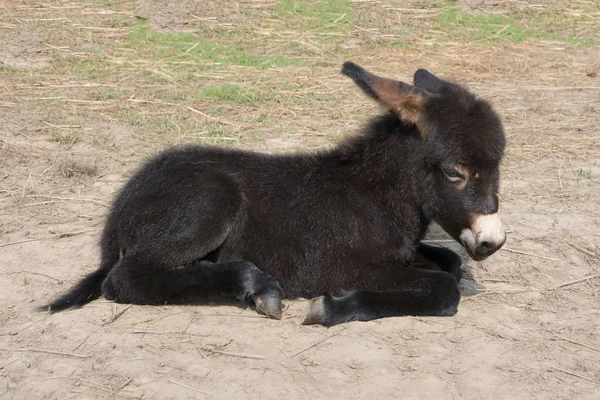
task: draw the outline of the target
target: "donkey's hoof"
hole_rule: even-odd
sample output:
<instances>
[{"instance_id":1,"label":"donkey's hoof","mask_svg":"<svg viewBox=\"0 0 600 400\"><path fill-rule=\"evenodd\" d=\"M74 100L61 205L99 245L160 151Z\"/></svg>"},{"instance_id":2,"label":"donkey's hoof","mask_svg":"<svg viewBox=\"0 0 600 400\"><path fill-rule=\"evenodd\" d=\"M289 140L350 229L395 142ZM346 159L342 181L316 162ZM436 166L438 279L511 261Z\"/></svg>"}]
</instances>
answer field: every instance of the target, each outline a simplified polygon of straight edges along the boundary
<instances>
[{"instance_id":1,"label":"donkey's hoof","mask_svg":"<svg viewBox=\"0 0 600 400\"><path fill-rule=\"evenodd\" d=\"M278 320L282 319L283 310L281 297L275 296L257 297L254 301L257 312L264 314L270 318Z\"/></svg>"},{"instance_id":2,"label":"donkey's hoof","mask_svg":"<svg viewBox=\"0 0 600 400\"><path fill-rule=\"evenodd\" d=\"M304 317L301 323L303 325L309 325L318 324L325 325L326 318L325 303L325 296L320 296L314 298L309 301L308 307L304 315Z\"/></svg>"}]
</instances>

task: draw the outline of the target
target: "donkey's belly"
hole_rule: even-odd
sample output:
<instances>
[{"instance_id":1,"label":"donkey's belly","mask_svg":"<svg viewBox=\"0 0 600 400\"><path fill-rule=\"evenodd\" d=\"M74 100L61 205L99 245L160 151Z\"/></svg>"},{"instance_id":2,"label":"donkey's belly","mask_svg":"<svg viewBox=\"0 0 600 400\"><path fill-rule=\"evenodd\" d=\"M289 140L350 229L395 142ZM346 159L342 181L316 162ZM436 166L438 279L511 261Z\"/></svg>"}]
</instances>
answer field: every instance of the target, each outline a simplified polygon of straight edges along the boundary
<instances>
[{"instance_id":1,"label":"donkey's belly","mask_svg":"<svg viewBox=\"0 0 600 400\"><path fill-rule=\"evenodd\" d=\"M257 245L235 251L223 250L219 261L245 260L254 263L261 271L275 279L279 282L287 298L305 297L309 298L326 293L335 294L343 290L363 289L368 290L385 290L395 287L394 277L387 273L385 269L401 268L406 262L409 252L403 250L402 246L392 248L373 244L359 249L338 243L337 247L324 247L301 248L289 246L266 248L257 251L261 246Z\"/></svg>"}]
</instances>

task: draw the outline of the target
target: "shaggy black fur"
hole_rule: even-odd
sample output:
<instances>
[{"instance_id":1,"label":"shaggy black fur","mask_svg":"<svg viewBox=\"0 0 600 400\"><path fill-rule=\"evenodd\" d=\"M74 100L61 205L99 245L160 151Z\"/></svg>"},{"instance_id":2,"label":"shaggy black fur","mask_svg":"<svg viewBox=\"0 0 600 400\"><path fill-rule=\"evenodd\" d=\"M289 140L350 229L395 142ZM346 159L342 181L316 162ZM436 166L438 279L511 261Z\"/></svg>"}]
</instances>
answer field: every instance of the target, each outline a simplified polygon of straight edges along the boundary
<instances>
[{"instance_id":1,"label":"shaggy black fur","mask_svg":"<svg viewBox=\"0 0 600 400\"><path fill-rule=\"evenodd\" d=\"M72 290L47 306L53 311L80 306L102 295L117 302L141 304L194 303L215 296L254 302L259 310L274 318L281 318L282 287L287 298L310 297L328 293L312 302L305 323L333 324L354 320L364 320L397 315L454 315L459 301L460 258L448 250L418 244L431 221L436 221L455 239L475 214L497 212L498 168L505 144L501 122L489 105L457 85L443 81L422 69L415 73L415 87L370 74L355 64L345 63L342 72L351 77L368 94L389 109L390 113L374 119L359 136L349 139L333 150L315 154L273 155L190 145L165 151L143 166L120 192L109 213L101 241L102 261L99 269L82 280ZM459 164L478 176L460 188L448 179L447 170ZM342 297L329 296L343 289ZM422 268L423 264L440 268Z\"/></svg>"}]
</instances>

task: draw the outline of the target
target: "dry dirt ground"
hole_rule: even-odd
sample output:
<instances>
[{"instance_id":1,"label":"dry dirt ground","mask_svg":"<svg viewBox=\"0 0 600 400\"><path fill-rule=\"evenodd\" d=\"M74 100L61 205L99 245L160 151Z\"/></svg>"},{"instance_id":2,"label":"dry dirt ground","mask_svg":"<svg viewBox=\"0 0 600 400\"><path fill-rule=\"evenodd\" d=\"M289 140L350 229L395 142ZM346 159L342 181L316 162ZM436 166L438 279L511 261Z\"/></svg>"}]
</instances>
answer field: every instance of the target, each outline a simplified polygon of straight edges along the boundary
<instances>
[{"instance_id":1,"label":"dry dirt ground","mask_svg":"<svg viewBox=\"0 0 600 400\"><path fill-rule=\"evenodd\" d=\"M497 41L511 26L488 39L464 41L451 33L445 42L435 24L441 11L425 1L350 2L345 12L332 12L327 31L300 15L290 20L275 2L146 2L137 9L131 1L50 2L9 0L0 3L0 395L8 399L175 399L198 398L237 399L391 398L542 399L600 399L600 49L556 40ZM204 143L274 152L317 150L355 132L368 117L380 111L337 71L344 59L354 60L383 75L409 80L418 66L458 80L492 102L504 119L509 143L502 171L501 212L510 236L504 248L483 263L466 260L459 314L450 318L394 318L327 328L299 325L306 300L287 301L284 320L267 320L249 309L232 306L127 306L99 299L81 309L50 315L34 309L61 293L98 265L98 238L110 200L142 160L166 147L183 143ZM598 11L585 14L569 35L599 39ZM506 2L473 1L460 5L472 13L506 12ZM581 18L576 2L566 2L565 18ZM442 235L432 235L434 241L461 250ZM530 9L537 13L551 2L538 1ZM409 37L402 47L392 40Z\"/></svg>"}]
</instances>

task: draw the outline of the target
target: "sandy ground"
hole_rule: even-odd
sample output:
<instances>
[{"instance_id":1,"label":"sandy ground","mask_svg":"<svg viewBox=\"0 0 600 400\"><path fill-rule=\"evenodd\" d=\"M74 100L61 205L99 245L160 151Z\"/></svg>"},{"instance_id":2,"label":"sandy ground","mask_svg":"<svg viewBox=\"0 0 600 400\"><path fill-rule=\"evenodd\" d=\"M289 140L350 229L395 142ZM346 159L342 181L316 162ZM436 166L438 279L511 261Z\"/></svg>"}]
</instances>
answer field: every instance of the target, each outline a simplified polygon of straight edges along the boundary
<instances>
[{"instance_id":1,"label":"sandy ground","mask_svg":"<svg viewBox=\"0 0 600 400\"><path fill-rule=\"evenodd\" d=\"M77 37L58 33L60 21L21 31L26 18L45 18L48 5L30 3L3 5L4 35L0 37L4 80L0 85L0 260L0 397L8 399L188 399L440 398L445 399L600 399L600 131L600 52L597 47L581 48L551 44L453 48L364 50L353 57L379 73L406 79L420 65L462 81L493 102L504 119L509 143L503 169L501 214L510 236L504 249L481 263L465 259L466 276L462 284L463 298L456 316L449 318L397 318L345 324L331 328L299 325L306 300L287 301L284 320L267 320L250 309L231 306L174 306L150 307L119 305L100 299L83 308L48 316L33 309L59 294L98 265L98 240L107 208L115 194L143 159L172 144L114 116L118 107L127 107L126 100L114 100L111 108L90 96L89 87L81 79L71 86L36 77L36 71L55 69L64 45L72 52L104 52L108 44L90 41L85 31ZM319 99L277 114L278 126L266 128L263 136L244 137L245 125L238 130L234 146L265 151L298 151L328 145L360 127L351 117L355 111L364 117L379 111L330 66L300 72L283 69L258 72L278 79L303 80L305 75L329 86ZM104 24L106 14L87 15L62 3L54 17L74 18L73 11L88 24ZM49 140L49 128L65 134L76 131L77 140ZM443 235L433 235L435 241L460 250ZM317 132L332 132L324 137L306 130L309 121L316 124ZM85 99L88 112L81 114L77 100Z\"/></svg>"}]
</instances>

